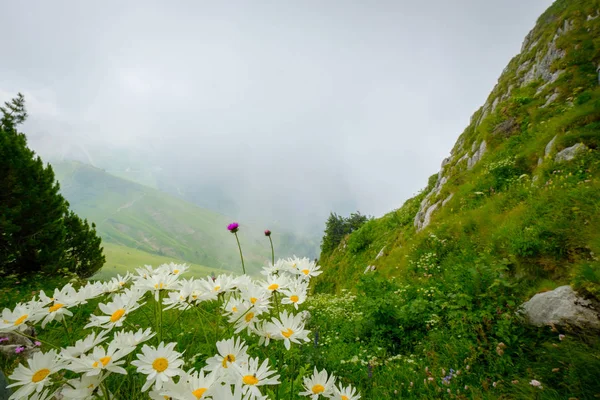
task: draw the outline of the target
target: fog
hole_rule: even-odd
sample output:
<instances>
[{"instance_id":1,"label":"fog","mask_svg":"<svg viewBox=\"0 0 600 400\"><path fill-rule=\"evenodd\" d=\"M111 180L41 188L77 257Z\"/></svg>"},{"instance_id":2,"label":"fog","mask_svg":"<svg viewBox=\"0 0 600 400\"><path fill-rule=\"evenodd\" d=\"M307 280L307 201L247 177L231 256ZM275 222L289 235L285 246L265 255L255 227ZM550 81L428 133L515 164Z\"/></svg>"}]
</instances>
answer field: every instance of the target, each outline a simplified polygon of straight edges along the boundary
<instances>
[{"instance_id":1,"label":"fog","mask_svg":"<svg viewBox=\"0 0 600 400\"><path fill-rule=\"evenodd\" d=\"M320 229L330 211L346 214L355 210L378 216L398 207L426 184L467 124L472 113L483 104L509 59L518 53L523 39L551 0L307 1L181 1L75 2L42 0L22 2L3 0L0 14L2 61L0 65L0 100L6 100L19 91L25 94L30 118L23 127L32 148L46 159L78 159L119 174L128 174L194 202L240 219L274 221L293 230Z\"/></svg>"}]
</instances>

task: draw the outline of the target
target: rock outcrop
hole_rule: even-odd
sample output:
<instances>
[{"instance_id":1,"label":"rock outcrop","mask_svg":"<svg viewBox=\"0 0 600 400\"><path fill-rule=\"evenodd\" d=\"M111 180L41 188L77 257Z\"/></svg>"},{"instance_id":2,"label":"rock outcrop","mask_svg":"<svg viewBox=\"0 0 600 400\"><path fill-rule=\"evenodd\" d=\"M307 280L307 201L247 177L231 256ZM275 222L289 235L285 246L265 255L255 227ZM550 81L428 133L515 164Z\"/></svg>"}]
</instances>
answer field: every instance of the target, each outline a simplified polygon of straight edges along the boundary
<instances>
[{"instance_id":1,"label":"rock outcrop","mask_svg":"<svg viewBox=\"0 0 600 400\"><path fill-rule=\"evenodd\" d=\"M583 329L589 329L600 330L600 321L598 311L593 306L591 302L578 295L569 285L559 287L554 290L534 295L530 300L523 304L522 310L529 323L535 326L553 325L557 327L573 327Z\"/></svg>"},{"instance_id":2,"label":"rock outcrop","mask_svg":"<svg viewBox=\"0 0 600 400\"><path fill-rule=\"evenodd\" d=\"M589 148L582 143L578 143L570 147L564 149L557 153L555 157L555 162L562 162L569 161L573 159L578 155L586 151Z\"/></svg>"}]
</instances>

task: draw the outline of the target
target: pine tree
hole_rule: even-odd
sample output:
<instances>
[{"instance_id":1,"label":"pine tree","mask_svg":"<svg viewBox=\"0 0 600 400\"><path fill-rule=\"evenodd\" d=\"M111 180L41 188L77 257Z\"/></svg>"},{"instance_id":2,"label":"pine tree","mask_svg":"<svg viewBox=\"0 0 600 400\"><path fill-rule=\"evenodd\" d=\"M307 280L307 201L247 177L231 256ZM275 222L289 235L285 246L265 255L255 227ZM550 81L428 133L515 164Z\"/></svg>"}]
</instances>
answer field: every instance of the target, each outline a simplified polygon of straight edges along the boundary
<instances>
[{"instance_id":1,"label":"pine tree","mask_svg":"<svg viewBox=\"0 0 600 400\"><path fill-rule=\"evenodd\" d=\"M100 239L96 236L93 224L91 230L87 223L82 221L68 209L68 204L59 192L59 185L55 180L53 170L49 165L45 166L40 158L28 148L25 135L17 131L17 126L25 121L27 114L23 95L19 94L17 98L0 107L1 116L0 123L0 275L33 273L41 271L51 273L66 268L83 276L89 276L104 264Z\"/></svg>"}]
</instances>

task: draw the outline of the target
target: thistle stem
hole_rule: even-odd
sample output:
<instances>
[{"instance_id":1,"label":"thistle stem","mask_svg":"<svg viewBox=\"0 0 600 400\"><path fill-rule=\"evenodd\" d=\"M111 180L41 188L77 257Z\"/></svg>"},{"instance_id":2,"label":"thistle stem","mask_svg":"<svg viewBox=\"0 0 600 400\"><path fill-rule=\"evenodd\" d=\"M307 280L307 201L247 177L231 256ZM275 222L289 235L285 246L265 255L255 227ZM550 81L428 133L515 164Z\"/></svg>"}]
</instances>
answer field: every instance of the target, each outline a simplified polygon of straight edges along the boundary
<instances>
[{"instance_id":1,"label":"thistle stem","mask_svg":"<svg viewBox=\"0 0 600 400\"><path fill-rule=\"evenodd\" d=\"M238 246L239 252L240 252L240 256L242 264L243 272L244 276L246 274L244 262L241 246L239 240L239 239L236 231L234 234L235 235Z\"/></svg>"},{"instance_id":2,"label":"thistle stem","mask_svg":"<svg viewBox=\"0 0 600 400\"><path fill-rule=\"evenodd\" d=\"M273 243L270 235L269 238L271 247L272 257L272 264L274 267L274 248Z\"/></svg>"}]
</instances>

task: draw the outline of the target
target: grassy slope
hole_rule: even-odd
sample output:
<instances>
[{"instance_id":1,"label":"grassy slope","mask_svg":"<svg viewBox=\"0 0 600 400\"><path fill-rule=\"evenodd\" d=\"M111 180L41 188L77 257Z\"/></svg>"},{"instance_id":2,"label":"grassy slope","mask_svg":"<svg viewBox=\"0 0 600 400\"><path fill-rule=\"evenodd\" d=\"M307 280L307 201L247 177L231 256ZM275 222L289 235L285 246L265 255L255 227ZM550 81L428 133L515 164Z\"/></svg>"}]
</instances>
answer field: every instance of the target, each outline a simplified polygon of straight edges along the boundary
<instances>
[{"instance_id":1,"label":"grassy slope","mask_svg":"<svg viewBox=\"0 0 600 400\"><path fill-rule=\"evenodd\" d=\"M443 175L448 181L430 204L454 195L448 203L433 214L431 225L417 233L413 223L421 202L436 184L437 175L431 177L426 189L397 210L368 223L344 239L336 249L319 257L325 273L315 279L315 293L334 293L358 318L343 317L337 322L330 316L316 316L317 324L337 333L328 351L336 355L324 364L328 369L365 374L337 360L364 354L355 343L358 337L372 355L376 349L410 358L409 363L375 370L372 382L366 382L375 397L395 396L385 388L388 382L404 382L397 392L409 398L438 398L449 389L458 398L592 398L600 396L600 342L597 333L567 329L531 328L524 324L517 312L520 305L535 293L569 283L586 296L600 298L600 137L600 87L596 69L600 62L600 18L587 20L600 11L600 0L558 0L541 16L533 32L533 51L516 56L509 64L487 102L505 95L512 84L512 91L477 125L484 109L478 110L455 146L452 158ZM553 64L552 70L565 69L559 79L541 89L541 80L519 88L519 79L526 71L517 70L538 51L543 51L567 18L573 27L555 41L567 55ZM581 141L590 149L570 162L554 163L554 153ZM461 157L485 139L489 149L471 171ZM464 372L448 386L440 380L450 368ZM501 135L495 128L506 120L513 120L512 129ZM557 135L555 146L548 158L543 156L546 144ZM557 101L544 108L547 96L557 91ZM543 391L528 384L533 379L543 382ZM368 265L375 265L378 272L363 274ZM466 383L470 391L459 395ZM558 333L567 335L563 341L558 339Z\"/></svg>"},{"instance_id":2,"label":"grassy slope","mask_svg":"<svg viewBox=\"0 0 600 400\"><path fill-rule=\"evenodd\" d=\"M98 279L102 280L120 274L122 275L129 271L141 266L148 265L157 266L161 264L173 262L180 263L185 261L154 254L112 243L103 243L104 252L106 259L106 264L100 271L93 276L93 279ZM199 277L207 276L213 273L217 274L223 271L197 264L186 262L190 266L189 275Z\"/></svg>"},{"instance_id":3,"label":"grassy slope","mask_svg":"<svg viewBox=\"0 0 600 400\"><path fill-rule=\"evenodd\" d=\"M517 89L477 126L482 110L477 111L459 141L465 142L462 151L457 141L451 162L444 175L450 180L430 204L454 194L452 200L444 207L434 213L432 225L417 234L412 222L421 201L435 184L436 176L431 177L428 188L397 210L369 223L348 237L330 254L322 254L320 261L327 269L340 273L324 274L319 286L326 292L352 286L368 265L374 265L387 276L411 275L415 261L428 245L429 236L433 234L451 241L466 260L484 258L490 261L507 263L514 278L529 280L531 291L579 279L577 272L580 265L597 262L589 255L600 253L599 209L600 205L600 171L598 149L600 142L600 87L595 69L600 60L599 20L586 21L586 15L593 15L600 6L598 1L558 1L541 17L533 33L540 42L532 52L514 57L490 97L491 101L502 95L510 84L516 85L518 77L517 68L549 40L566 18L576 21L573 29L560 37L557 42L568 54L553 67L567 70L555 83L548 85L536 96L541 80ZM572 162L555 164L551 155L538 167L538 159L544 156L544 147L556 134L555 152L582 141L592 149ZM465 161L457 163L474 142L479 142L486 139L488 150L482 160L471 170L467 170ZM494 127L509 119L515 120L515 130L506 137L494 133ZM555 89L559 94L558 100L546 108L540 108ZM385 245L384 257L374 259Z\"/></svg>"},{"instance_id":4,"label":"grassy slope","mask_svg":"<svg viewBox=\"0 0 600 400\"><path fill-rule=\"evenodd\" d=\"M60 162L52 165L61 185L61 191L79 215L95 223L104 243L117 245L155 255L184 261L213 268L237 271L240 266L239 256L235 240L225 228L231 221L228 217L196 206L151 188L113 176L99 169L76 162ZM242 225L240 236L246 261L251 270L255 270L266 262L270 255L269 243L263 236L261 230ZM108 263L125 264L127 257L121 257L123 251L113 251L109 256Z\"/></svg>"}]
</instances>

